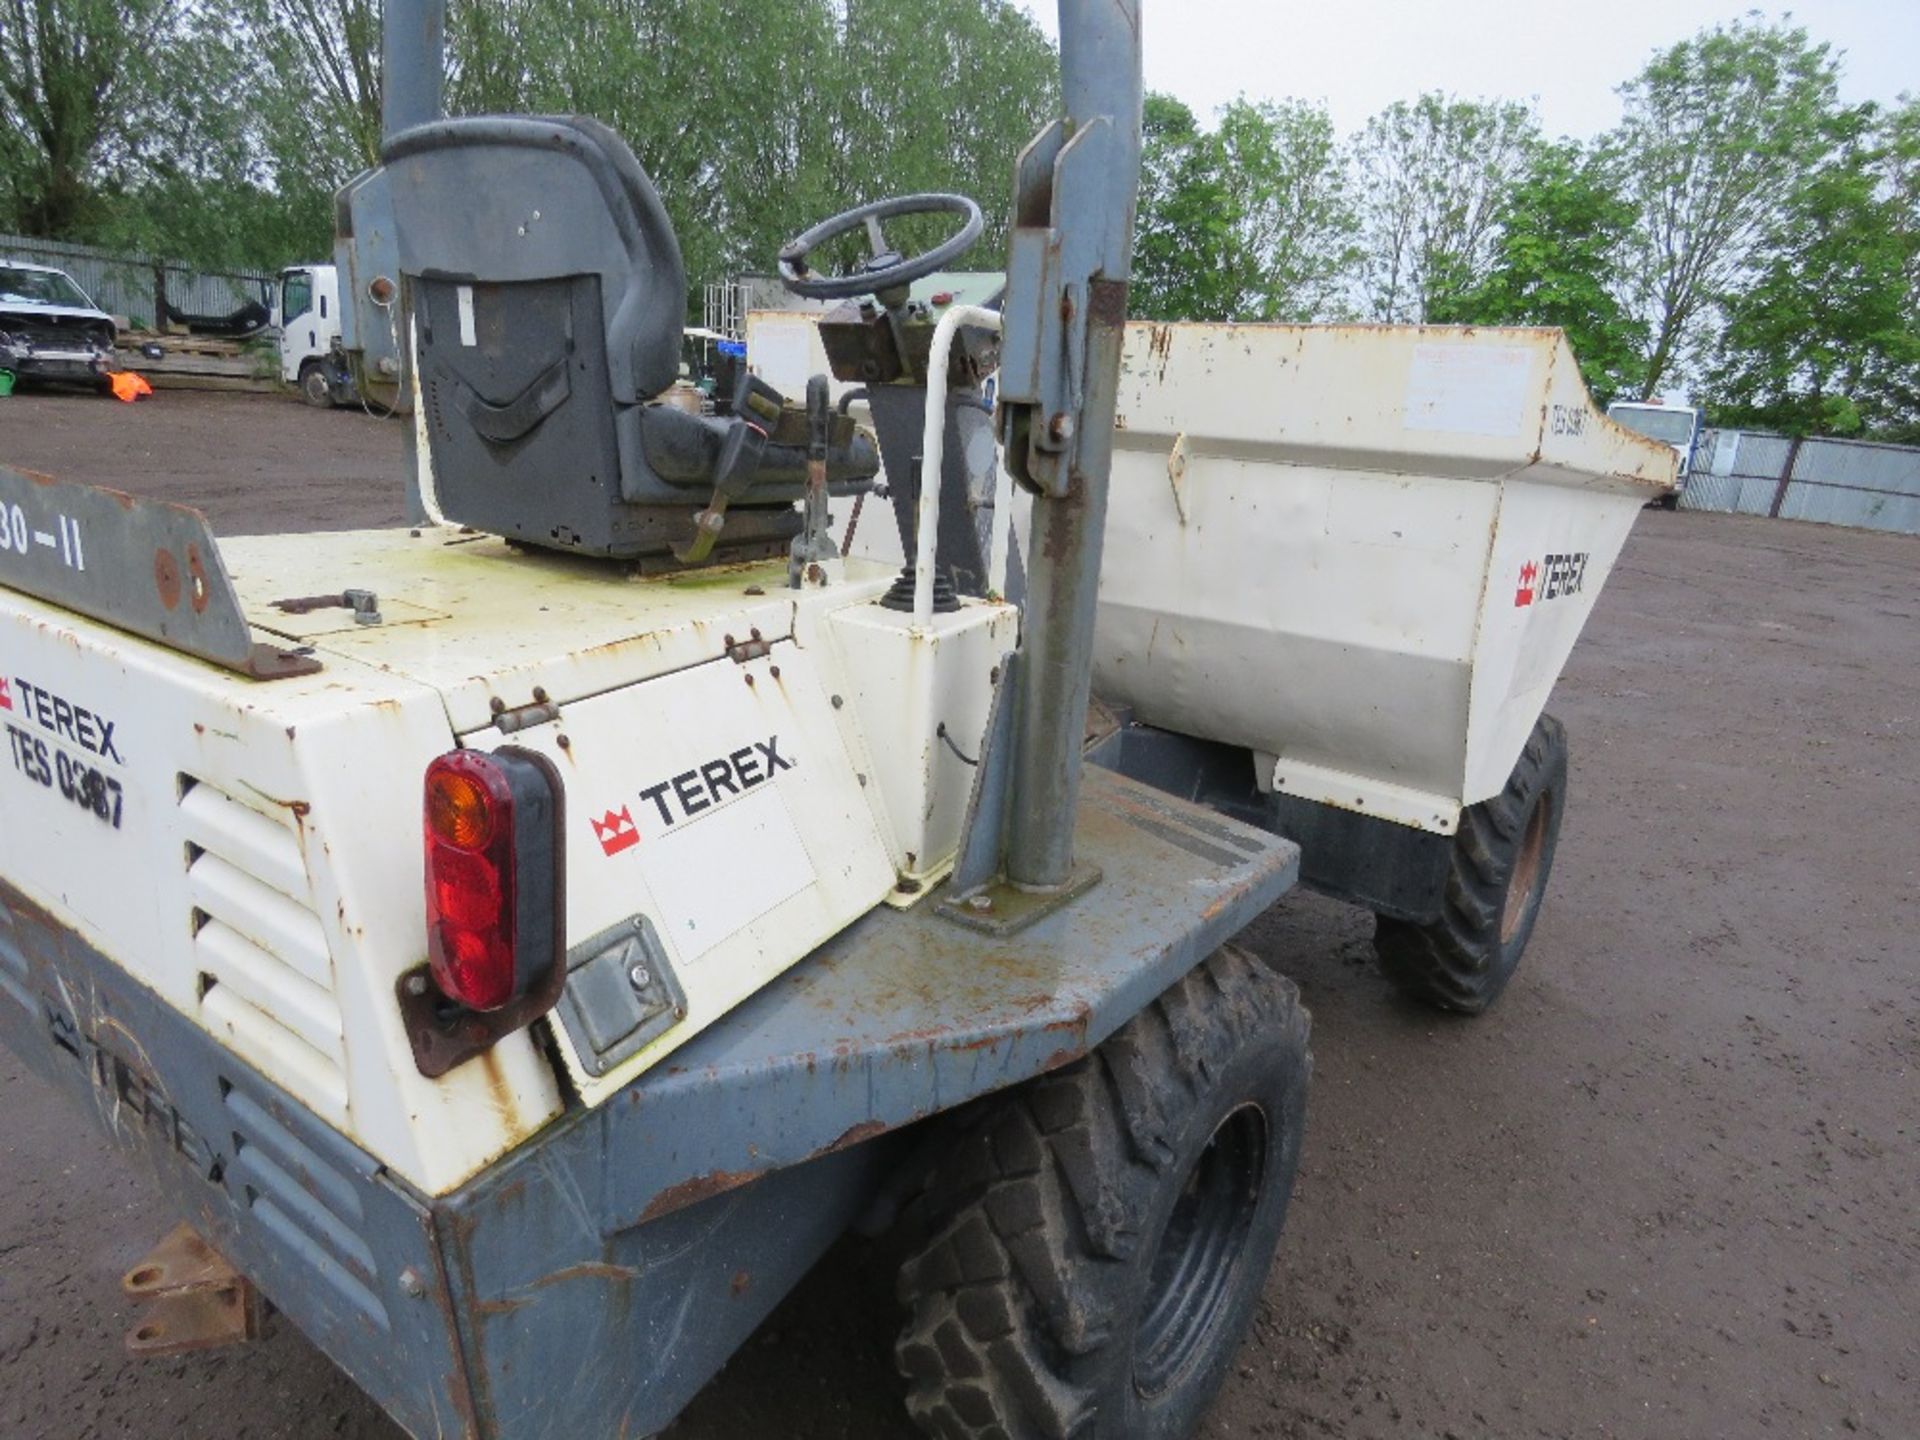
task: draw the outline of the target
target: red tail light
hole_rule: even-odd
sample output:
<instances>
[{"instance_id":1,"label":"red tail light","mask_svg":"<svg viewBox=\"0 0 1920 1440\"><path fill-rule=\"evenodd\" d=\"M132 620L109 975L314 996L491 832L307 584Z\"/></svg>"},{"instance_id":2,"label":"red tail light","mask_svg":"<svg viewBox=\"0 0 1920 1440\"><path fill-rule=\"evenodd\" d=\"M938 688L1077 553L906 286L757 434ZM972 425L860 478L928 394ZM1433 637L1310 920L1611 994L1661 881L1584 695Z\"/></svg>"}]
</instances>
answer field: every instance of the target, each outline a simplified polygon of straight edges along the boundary
<instances>
[{"instance_id":1,"label":"red tail light","mask_svg":"<svg viewBox=\"0 0 1920 1440\"><path fill-rule=\"evenodd\" d=\"M542 763L525 753L461 751L439 756L428 768L425 786L426 899L431 973L440 991L471 1011L496 1012L523 998L550 974L558 959L557 923L559 888L555 790Z\"/></svg>"}]
</instances>

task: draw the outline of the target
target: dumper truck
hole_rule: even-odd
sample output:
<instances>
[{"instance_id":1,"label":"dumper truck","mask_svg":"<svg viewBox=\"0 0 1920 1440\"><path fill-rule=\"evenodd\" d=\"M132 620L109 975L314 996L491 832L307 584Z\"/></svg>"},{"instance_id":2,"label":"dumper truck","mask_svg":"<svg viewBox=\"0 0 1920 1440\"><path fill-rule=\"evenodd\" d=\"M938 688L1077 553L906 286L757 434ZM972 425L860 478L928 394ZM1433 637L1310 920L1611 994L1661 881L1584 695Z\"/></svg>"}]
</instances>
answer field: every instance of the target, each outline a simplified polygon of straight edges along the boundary
<instances>
[{"instance_id":1,"label":"dumper truck","mask_svg":"<svg viewBox=\"0 0 1920 1440\"><path fill-rule=\"evenodd\" d=\"M1190 1436L1238 1349L1277 1250L1305 1129L1309 1021L1294 984L1232 941L1302 877L1379 909L1389 968L1436 1004L1483 1009L1512 974L1543 893L1566 798L1564 737L1539 711L1642 501L1671 484L1673 458L1594 413L1557 332L1130 327L1125 319L1142 100L1137 0L1061 4L1062 113L1016 159L1005 296L998 307L914 300L912 285L976 243L984 217L969 198L920 194L859 206L797 236L778 263L795 293L840 302L820 320L832 374L867 388L871 430L832 405L827 374L789 396L745 373L724 414L674 406L687 287L677 241L652 181L617 134L586 117L440 116L437 7L388 5L382 186L392 202L419 526L218 541L193 509L0 469L0 716L10 748L0 852L0 1038L146 1167L183 1223L126 1275L136 1353L170 1356L256 1337L269 1309L304 1332L413 1436L505 1440L660 1432L839 1235L888 1233L901 1253L898 1361L912 1421L938 1437ZM834 523L885 468L904 566L843 557ZM952 237L918 256L894 248L884 227L926 213L948 216ZM835 274L814 257L849 234L871 253Z\"/></svg>"}]
</instances>

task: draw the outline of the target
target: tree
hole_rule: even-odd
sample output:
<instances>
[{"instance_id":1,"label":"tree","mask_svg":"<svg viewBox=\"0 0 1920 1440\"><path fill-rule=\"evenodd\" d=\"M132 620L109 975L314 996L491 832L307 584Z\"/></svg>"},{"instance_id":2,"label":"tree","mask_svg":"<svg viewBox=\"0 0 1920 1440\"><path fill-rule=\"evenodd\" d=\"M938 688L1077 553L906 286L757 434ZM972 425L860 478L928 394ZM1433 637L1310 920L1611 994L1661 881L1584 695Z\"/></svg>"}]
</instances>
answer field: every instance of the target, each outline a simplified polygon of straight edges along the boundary
<instances>
[{"instance_id":1,"label":"tree","mask_svg":"<svg viewBox=\"0 0 1920 1440\"><path fill-rule=\"evenodd\" d=\"M1429 92L1411 103L1397 102L1369 120L1357 143L1355 157L1366 252L1362 286L1371 315L1384 322L1426 322L1456 294L1480 283L1493 267L1499 215L1510 189L1524 171L1539 134L1531 108L1513 102L1465 101Z\"/></svg>"},{"instance_id":2,"label":"tree","mask_svg":"<svg viewBox=\"0 0 1920 1440\"><path fill-rule=\"evenodd\" d=\"M236 8L263 60L256 79L268 144L285 178L298 181L307 173L329 189L378 162L381 131L381 0L240 0Z\"/></svg>"},{"instance_id":3,"label":"tree","mask_svg":"<svg viewBox=\"0 0 1920 1440\"><path fill-rule=\"evenodd\" d=\"M593 113L623 134L656 184L679 234L691 285L743 270L769 270L780 245L804 226L860 201L918 190L957 190L981 201L990 221L988 243L1001 242L1015 156L1056 107L1057 63L1052 48L1025 13L1005 0L801 0L771 7L754 0L469 0L453 14L450 107L460 112L524 110ZM889 238L923 247L941 227L889 226Z\"/></svg>"},{"instance_id":4,"label":"tree","mask_svg":"<svg viewBox=\"0 0 1920 1440\"><path fill-rule=\"evenodd\" d=\"M279 229L293 247L281 260L311 260L331 253L334 193L350 178L378 161L381 126L381 0L217 0L228 15L234 32L231 43L243 53L248 132L265 188L278 197ZM457 2L449 8L457 15L471 7Z\"/></svg>"},{"instance_id":5,"label":"tree","mask_svg":"<svg viewBox=\"0 0 1920 1440\"><path fill-rule=\"evenodd\" d=\"M1920 319L1913 307L1913 281L1920 243L1906 186L1900 118L1883 128L1871 105L1835 117L1836 148L1826 163L1799 179L1761 238L1756 274L1725 302L1725 320L1708 386L1715 416L1721 423L1764 426L1802 434L1908 434L1920 412Z\"/></svg>"},{"instance_id":6,"label":"tree","mask_svg":"<svg viewBox=\"0 0 1920 1440\"><path fill-rule=\"evenodd\" d=\"M6 0L0 7L0 220L31 235L72 238L93 218L102 155L114 139L131 133L130 119L143 109L155 82L154 57L171 47L182 17L183 0Z\"/></svg>"},{"instance_id":7,"label":"tree","mask_svg":"<svg viewBox=\"0 0 1920 1440\"><path fill-rule=\"evenodd\" d=\"M1838 70L1828 46L1811 44L1804 29L1749 20L1710 29L1655 56L1638 77L1621 88L1626 113L1614 139L1641 219L1631 238L1627 273L1629 306L1647 330L1643 394L1655 396L1692 354L1704 346L1717 300L1735 292L1801 177L1821 166L1831 148Z\"/></svg>"},{"instance_id":8,"label":"tree","mask_svg":"<svg viewBox=\"0 0 1920 1440\"><path fill-rule=\"evenodd\" d=\"M1906 99L1886 117L1883 131L1889 212L1907 247L1907 316L1910 323L1920 324L1920 256L1920 100ZM1887 374L1882 385L1885 412L1890 418L1878 423L1878 437L1908 445L1920 444L1920 365L1911 364Z\"/></svg>"},{"instance_id":9,"label":"tree","mask_svg":"<svg viewBox=\"0 0 1920 1440\"><path fill-rule=\"evenodd\" d=\"M1240 98L1223 109L1213 132L1202 131L1188 107L1169 97L1151 94L1147 100L1133 311L1156 319L1303 321L1340 313L1359 252L1353 240L1356 223L1342 161L1330 118L1323 108L1297 102L1257 104Z\"/></svg>"},{"instance_id":10,"label":"tree","mask_svg":"<svg viewBox=\"0 0 1920 1440\"><path fill-rule=\"evenodd\" d=\"M1644 332L1619 299L1624 243L1635 221L1635 210L1622 194L1620 179L1605 154L1586 151L1575 142L1541 145L1499 210L1490 271L1480 282L1439 301L1428 318L1445 323L1558 326L1566 332L1590 390L1602 405L1622 394L1638 394L1637 377Z\"/></svg>"},{"instance_id":11,"label":"tree","mask_svg":"<svg viewBox=\"0 0 1920 1440\"><path fill-rule=\"evenodd\" d=\"M1230 223L1226 190L1214 164L1207 138L1190 108L1178 99L1155 92L1145 96L1141 178L1129 309L1136 315L1154 319L1222 319L1231 317L1214 286Z\"/></svg>"}]
</instances>

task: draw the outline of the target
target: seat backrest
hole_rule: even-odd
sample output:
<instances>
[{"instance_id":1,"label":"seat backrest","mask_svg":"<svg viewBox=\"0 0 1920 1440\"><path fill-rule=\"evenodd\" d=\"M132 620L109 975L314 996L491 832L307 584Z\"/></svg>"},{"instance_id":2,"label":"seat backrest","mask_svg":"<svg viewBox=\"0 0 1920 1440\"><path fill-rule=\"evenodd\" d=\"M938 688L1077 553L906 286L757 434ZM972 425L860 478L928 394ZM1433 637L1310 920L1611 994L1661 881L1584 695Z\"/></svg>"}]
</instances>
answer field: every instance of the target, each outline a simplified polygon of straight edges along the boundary
<instances>
[{"instance_id":1,"label":"seat backrest","mask_svg":"<svg viewBox=\"0 0 1920 1440\"><path fill-rule=\"evenodd\" d=\"M540 282L581 275L598 277L612 399L632 405L666 391L678 376L686 301L686 279L680 248L657 192L625 141L602 123L585 117L479 116L436 121L400 132L387 143L383 156L393 176L392 194L401 267L409 276L492 285Z\"/></svg>"},{"instance_id":2,"label":"seat backrest","mask_svg":"<svg viewBox=\"0 0 1920 1440\"><path fill-rule=\"evenodd\" d=\"M705 506L733 507L722 542L730 548L781 546L800 524L792 502L806 491L809 435L805 416L763 396L759 423L709 418L655 402L678 379L687 294L681 252L657 193L632 153L614 132L589 118L487 116L436 121L398 133L384 147L397 250L412 302L422 417L439 508L448 520L537 546L618 558L659 557L698 538L695 516ZM870 444L855 438L850 421L835 420L846 432L829 446L829 485L863 482L878 466Z\"/></svg>"},{"instance_id":3,"label":"seat backrest","mask_svg":"<svg viewBox=\"0 0 1920 1440\"><path fill-rule=\"evenodd\" d=\"M678 378L686 301L681 253L659 196L625 142L603 124L584 118L486 116L436 121L398 133L384 147L400 267L410 284L424 425L440 509L452 521L530 543L598 554L615 554L639 542L628 492L659 502L676 497L652 494L638 424L641 411Z\"/></svg>"}]
</instances>

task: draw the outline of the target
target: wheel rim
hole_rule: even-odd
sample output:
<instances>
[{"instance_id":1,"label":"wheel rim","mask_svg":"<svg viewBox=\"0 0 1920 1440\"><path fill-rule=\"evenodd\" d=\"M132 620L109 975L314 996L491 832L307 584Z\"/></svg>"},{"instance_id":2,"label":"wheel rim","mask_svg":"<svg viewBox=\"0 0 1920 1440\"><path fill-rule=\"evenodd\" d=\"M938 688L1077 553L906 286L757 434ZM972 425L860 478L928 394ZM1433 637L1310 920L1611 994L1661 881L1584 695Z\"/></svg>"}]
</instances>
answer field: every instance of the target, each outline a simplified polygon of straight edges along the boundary
<instances>
[{"instance_id":1,"label":"wheel rim","mask_svg":"<svg viewBox=\"0 0 1920 1440\"><path fill-rule=\"evenodd\" d=\"M1529 813L1520 848L1508 884L1503 907L1500 935L1502 945L1510 943L1521 928L1537 896L1546 837L1551 817L1553 798L1550 792L1541 792Z\"/></svg>"},{"instance_id":2,"label":"wheel rim","mask_svg":"<svg viewBox=\"0 0 1920 1440\"><path fill-rule=\"evenodd\" d=\"M1160 1238L1151 1266L1147 1302L1135 1342L1134 1377L1137 1390L1149 1398L1164 1392L1185 1373L1213 1333L1233 1294L1241 1254L1263 1191L1269 1138L1265 1113L1251 1102L1235 1110L1221 1122L1191 1169Z\"/></svg>"},{"instance_id":3,"label":"wheel rim","mask_svg":"<svg viewBox=\"0 0 1920 1440\"><path fill-rule=\"evenodd\" d=\"M325 376L318 369L310 369L307 373L304 383L306 393L310 401L318 403L329 398L329 386Z\"/></svg>"}]
</instances>

